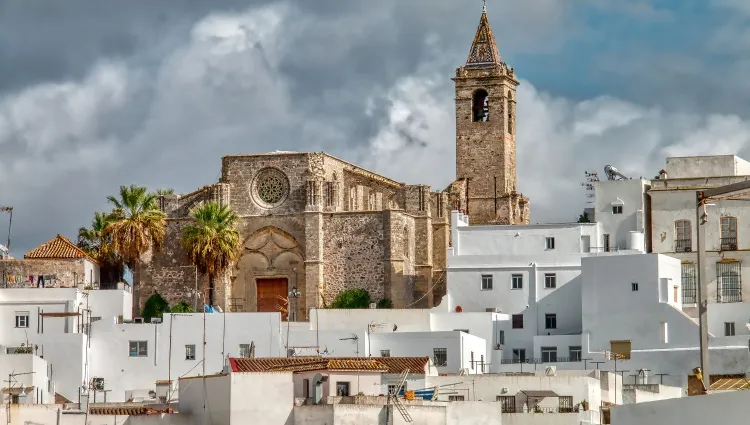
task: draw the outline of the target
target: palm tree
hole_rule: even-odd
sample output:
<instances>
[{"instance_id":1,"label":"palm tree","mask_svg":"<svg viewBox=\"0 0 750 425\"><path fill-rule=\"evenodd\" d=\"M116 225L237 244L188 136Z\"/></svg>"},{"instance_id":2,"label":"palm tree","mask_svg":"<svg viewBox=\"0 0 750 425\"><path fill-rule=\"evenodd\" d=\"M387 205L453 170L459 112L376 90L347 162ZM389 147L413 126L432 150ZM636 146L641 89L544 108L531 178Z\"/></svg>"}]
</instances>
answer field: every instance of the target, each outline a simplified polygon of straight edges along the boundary
<instances>
[{"instance_id":1,"label":"palm tree","mask_svg":"<svg viewBox=\"0 0 750 425\"><path fill-rule=\"evenodd\" d=\"M157 189L155 193L156 196L163 196L170 195L174 195L175 193L174 189L170 188L164 188L160 189Z\"/></svg>"},{"instance_id":2,"label":"palm tree","mask_svg":"<svg viewBox=\"0 0 750 425\"><path fill-rule=\"evenodd\" d=\"M184 227L182 237L183 243L191 260L197 267L200 272L209 276L208 305L213 305L214 297L214 278L229 268L238 257L240 245L240 235L236 227L238 217L228 206L221 206L215 202L207 202L196 207L189 213L195 222Z\"/></svg>"},{"instance_id":3,"label":"palm tree","mask_svg":"<svg viewBox=\"0 0 750 425\"><path fill-rule=\"evenodd\" d=\"M106 227L108 214L101 212L95 212L90 228L82 227L78 230L77 246L83 250L100 264L100 274L102 283L107 284L117 283L123 280L124 270L123 261L112 248L110 238L104 235L104 231Z\"/></svg>"},{"instance_id":4,"label":"palm tree","mask_svg":"<svg viewBox=\"0 0 750 425\"><path fill-rule=\"evenodd\" d=\"M134 185L120 187L119 198L108 196L108 200L114 207L113 211L106 217L106 225L104 231L104 236L110 238L113 250L121 257L123 261L134 273L142 255L152 249L158 249L163 241L166 231L166 216L158 207L155 194L149 193L146 187Z\"/></svg>"}]
</instances>

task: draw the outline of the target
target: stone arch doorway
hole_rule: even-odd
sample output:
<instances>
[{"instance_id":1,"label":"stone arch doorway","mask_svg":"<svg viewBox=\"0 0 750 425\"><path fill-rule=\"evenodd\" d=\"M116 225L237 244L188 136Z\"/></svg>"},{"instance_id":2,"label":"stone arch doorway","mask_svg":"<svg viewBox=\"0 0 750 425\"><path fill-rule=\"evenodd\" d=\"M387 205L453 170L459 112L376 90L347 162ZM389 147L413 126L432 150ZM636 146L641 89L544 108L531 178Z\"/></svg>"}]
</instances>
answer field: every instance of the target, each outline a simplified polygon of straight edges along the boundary
<instances>
[{"instance_id":1,"label":"stone arch doorway","mask_svg":"<svg viewBox=\"0 0 750 425\"><path fill-rule=\"evenodd\" d=\"M244 241L242 253L238 261L233 293L243 297L239 311L254 312L282 312L282 320L287 320L288 314L284 311L283 300L294 287L302 293L302 297L290 301L291 321L304 316L305 300L305 283L304 256L299 244L289 233L275 227L267 226L253 233Z\"/></svg>"}]
</instances>

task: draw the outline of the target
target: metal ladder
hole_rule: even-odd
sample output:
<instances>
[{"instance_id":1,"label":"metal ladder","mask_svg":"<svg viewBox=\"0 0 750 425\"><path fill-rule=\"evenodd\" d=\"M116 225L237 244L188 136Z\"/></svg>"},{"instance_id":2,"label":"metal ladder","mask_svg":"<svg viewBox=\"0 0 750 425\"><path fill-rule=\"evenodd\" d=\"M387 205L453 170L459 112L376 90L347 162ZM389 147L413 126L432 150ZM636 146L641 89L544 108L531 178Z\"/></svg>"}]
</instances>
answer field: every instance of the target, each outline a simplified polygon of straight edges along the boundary
<instances>
[{"instance_id":1,"label":"metal ladder","mask_svg":"<svg viewBox=\"0 0 750 425\"><path fill-rule=\"evenodd\" d=\"M398 395L403 387L405 382L408 375L408 370L405 370L400 378L400 382L395 388L391 396L393 399L393 403L396 408L402 416L407 423L414 421L403 404L398 400Z\"/></svg>"}]
</instances>

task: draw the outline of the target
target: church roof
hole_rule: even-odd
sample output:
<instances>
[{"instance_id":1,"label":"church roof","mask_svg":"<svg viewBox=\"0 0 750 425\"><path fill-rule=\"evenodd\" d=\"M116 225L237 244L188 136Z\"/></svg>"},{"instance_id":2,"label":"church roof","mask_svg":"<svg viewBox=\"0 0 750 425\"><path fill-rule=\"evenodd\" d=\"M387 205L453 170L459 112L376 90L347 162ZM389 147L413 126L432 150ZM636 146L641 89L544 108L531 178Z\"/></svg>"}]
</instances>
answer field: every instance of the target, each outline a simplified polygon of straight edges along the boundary
<instances>
[{"instance_id":1,"label":"church roof","mask_svg":"<svg viewBox=\"0 0 750 425\"><path fill-rule=\"evenodd\" d=\"M93 259L88 256L86 252L79 248L64 236L58 234L55 238L35 248L24 255L24 259L86 259L90 261L95 262Z\"/></svg>"},{"instance_id":2,"label":"church roof","mask_svg":"<svg viewBox=\"0 0 750 425\"><path fill-rule=\"evenodd\" d=\"M501 64L502 62L497 44L489 22L485 8L482 13L475 37L472 44L465 66L483 66Z\"/></svg>"}]
</instances>

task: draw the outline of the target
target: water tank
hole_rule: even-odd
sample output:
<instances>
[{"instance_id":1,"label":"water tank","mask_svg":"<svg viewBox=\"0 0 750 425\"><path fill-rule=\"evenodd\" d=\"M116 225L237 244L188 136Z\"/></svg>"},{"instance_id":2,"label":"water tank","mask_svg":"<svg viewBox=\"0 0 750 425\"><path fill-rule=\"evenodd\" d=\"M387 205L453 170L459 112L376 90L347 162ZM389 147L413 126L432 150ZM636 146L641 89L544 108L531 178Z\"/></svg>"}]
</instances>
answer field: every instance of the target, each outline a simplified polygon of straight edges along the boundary
<instances>
[{"instance_id":1,"label":"water tank","mask_svg":"<svg viewBox=\"0 0 750 425\"><path fill-rule=\"evenodd\" d=\"M637 250L643 252L645 251L644 244L644 235L642 232L634 231L629 231L629 244L627 248L630 250Z\"/></svg>"}]
</instances>

